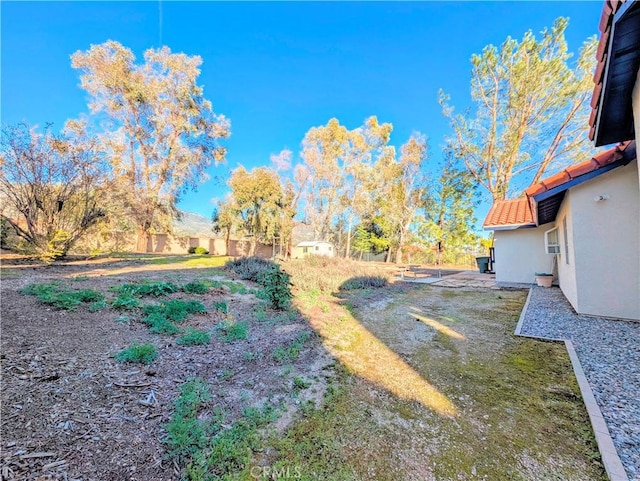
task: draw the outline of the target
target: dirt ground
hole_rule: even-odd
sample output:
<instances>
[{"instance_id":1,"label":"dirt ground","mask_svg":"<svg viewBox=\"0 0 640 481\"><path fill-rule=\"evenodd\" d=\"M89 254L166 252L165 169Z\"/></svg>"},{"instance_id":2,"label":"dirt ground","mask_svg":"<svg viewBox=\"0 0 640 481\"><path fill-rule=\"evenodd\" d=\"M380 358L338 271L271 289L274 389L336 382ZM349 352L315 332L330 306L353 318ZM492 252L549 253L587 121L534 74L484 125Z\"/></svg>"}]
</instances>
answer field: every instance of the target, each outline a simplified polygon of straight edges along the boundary
<instances>
[{"instance_id":1,"label":"dirt ground","mask_svg":"<svg viewBox=\"0 0 640 481\"><path fill-rule=\"evenodd\" d=\"M226 423L232 425L245 407L279 406L281 416L252 462L264 466L279 466L303 475L303 479L368 480L598 480L605 479L591 430L564 346L514 338L513 330L526 296L526 291L469 287L442 287L399 282L379 289L362 289L334 294L298 291L293 315L282 320L252 293L233 293L227 283L200 295L177 292L167 297L201 300L209 311L189 318L184 324L212 331L227 318L248 322L249 338L227 343L215 337L205 346L179 346L174 337L153 334L139 321L140 313L106 308L92 313L84 306L75 311L55 310L20 292L28 284L58 281L70 289L94 289L113 299L112 287L141 280L159 280L182 285L193 280L230 280L228 272L191 258L187 263L129 259L68 262L48 267L3 257L0 271L2 372L0 461L2 480L114 480L165 481L181 479L181 468L168 459L163 439L181 384L196 376L206 381L214 398L206 409L223 409ZM154 343L160 355L150 366L117 363L113 355L134 342ZM274 358L274 349L288 345L304 331L311 336L296 360L279 363ZM295 378L303 378L312 387L296 393ZM224 301L230 309L226 315L212 308L214 303ZM318 406L324 397L322 408L309 410L307 400ZM159 302L154 298L144 298L145 303ZM251 289L257 286L235 279Z\"/></svg>"},{"instance_id":2,"label":"dirt ground","mask_svg":"<svg viewBox=\"0 0 640 481\"><path fill-rule=\"evenodd\" d=\"M231 423L243 407L263 405L267 401L290 413L304 398L321 399L324 378L330 375L332 360L318 343L310 343L297 360L284 366L274 361L272 351L292 340L303 331L312 332L303 316L276 324L256 321L254 313L260 301L252 294L232 294L227 288L213 289L206 295L171 294L171 297L196 298L210 308L213 302L227 301L230 317L250 322L248 339L226 343L214 337L206 346L179 346L172 337L152 334L133 314L108 308L95 312L82 307L75 311L56 310L39 303L35 297L22 294L20 290L32 283L59 281L71 289L93 289L113 297L108 288L127 282L155 279L183 284L195 279L219 279L222 270L207 268L182 269L176 265L153 265L133 260L101 260L44 266L3 257L1 270L2 434L0 452L2 479L53 480L180 480L180 468L167 460L162 440L165 434L163 427L171 417L173 403L183 382L197 375L210 384L216 406L222 408ZM113 355L133 342L151 342L158 348L159 358L149 366L118 363ZM224 314L209 308L207 313L193 316L184 324L209 330L223 320ZM290 394L293 375L314 379L315 388L294 398ZM284 415L281 428L290 416Z\"/></svg>"}]
</instances>

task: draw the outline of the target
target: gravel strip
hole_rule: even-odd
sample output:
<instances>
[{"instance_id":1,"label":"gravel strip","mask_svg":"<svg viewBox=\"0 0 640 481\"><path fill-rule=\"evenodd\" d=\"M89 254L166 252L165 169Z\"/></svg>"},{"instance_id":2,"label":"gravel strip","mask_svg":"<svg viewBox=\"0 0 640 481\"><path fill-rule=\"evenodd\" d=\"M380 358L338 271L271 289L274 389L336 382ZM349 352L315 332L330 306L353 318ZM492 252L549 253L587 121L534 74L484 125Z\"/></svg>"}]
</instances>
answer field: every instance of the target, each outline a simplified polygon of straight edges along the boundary
<instances>
[{"instance_id":1,"label":"gravel strip","mask_svg":"<svg viewBox=\"0 0 640 481\"><path fill-rule=\"evenodd\" d=\"M559 288L533 287L530 300L521 331L522 335L567 339L572 341L589 383L607 424L617 451L628 475L631 480L640 480L640 322L605 319L576 314Z\"/></svg>"}]
</instances>

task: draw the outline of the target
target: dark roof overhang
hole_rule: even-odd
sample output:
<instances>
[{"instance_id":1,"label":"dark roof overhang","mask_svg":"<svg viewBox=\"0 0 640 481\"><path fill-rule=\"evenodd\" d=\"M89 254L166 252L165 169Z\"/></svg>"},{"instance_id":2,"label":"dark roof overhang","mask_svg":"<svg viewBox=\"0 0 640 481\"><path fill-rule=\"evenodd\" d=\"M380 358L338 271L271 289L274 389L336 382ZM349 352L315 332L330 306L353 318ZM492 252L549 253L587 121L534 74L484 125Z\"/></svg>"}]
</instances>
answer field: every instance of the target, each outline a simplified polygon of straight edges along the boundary
<instances>
[{"instance_id":1,"label":"dark roof overhang","mask_svg":"<svg viewBox=\"0 0 640 481\"><path fill-rule=\"evenodd\" d=\"M617 10L610 27L608 53L606 59L606 68L600 93L598 111L595 126L595 146L606 145L635 138L633 113L631 96L636 80L640 63L640 1L627 1Z\"/></svg>"},{"instance_id":2,"label":"dark roof overhang","mask_svg":"<svg viewBox=\"0 0 640 481\"><path fill-rule=\"evenodd\" d=\"M570 188L581 184L618 167L626 165L636 158L636 151L635 144L632 143L630 148L624 150L620 159L607 164L602 167L570 180L549 190L531 196L534 206L532 210L535 216L537 225L543 225L547 223L555 221L566 192Z\"/></svg>"}]
</instances>

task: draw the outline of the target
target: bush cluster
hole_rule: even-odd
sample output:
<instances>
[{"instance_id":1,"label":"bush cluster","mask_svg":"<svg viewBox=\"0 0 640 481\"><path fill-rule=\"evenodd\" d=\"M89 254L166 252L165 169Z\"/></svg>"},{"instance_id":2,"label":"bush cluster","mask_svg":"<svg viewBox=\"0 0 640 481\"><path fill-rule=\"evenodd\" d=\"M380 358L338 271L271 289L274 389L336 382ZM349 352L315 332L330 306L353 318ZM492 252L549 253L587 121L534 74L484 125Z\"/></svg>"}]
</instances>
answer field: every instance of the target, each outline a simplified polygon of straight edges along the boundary
<instances>
[{"instance_id":1,"label":"bush cluster","mask_svg":"<svg viewBox=\"0 0 640 481\"><path fill-rule=\"evenodd\" d=\"M199 247L195 247L191 246L193 247L189 247L188 252L190 254L202 255L206 255L210 253L209 252L206 248L198 246Z\"/></svg>"},{"instance_id":2,"label":"bush cluster","mask_svg":"<svg viewBox=\"0 0 640 481\"><path fill-rule=\"evenodd\" d=\"M128 348L118 353L115 357L117 361L122 362L149 364L158 357L157 348L152 344L148 343L139 344L135 343Z\"/></svg>"},{"instance_id":3,"label":"bush cluster","mask_svg":"<svg viewBox=\"0 0 640 481\"><path fill-rule=\"evenodd\" d=\"M271 304L274 309L280 310L284 310L289 308L293 296L290 289L291 286L290 275L280 269L280 266L274 264L271 268L262 272L259 277L259 282L263 287L264 296Z\"/></svg>"},{"instance_id":4,"label":"bush cluster","mask_svg":"<svg viewBox=\"0 0 640 481\"><path fill-rule=\"evenodd\" d=\"M94 310L99 310L95 308L104 303L104 297L101 293L88 289L77 290L75 291L68 290L56 283L38 283L31 284L21 291L23 294L35 296L39 302L52 306L58 309L64 310L75 311L82 303L90 303Z\"/></svg>"},{"instance_id":5,"label":"bush cluster","mask_svg":"<svg viewBox=\"0 0 640 481\"><path fill-rule=\"evenodd\" d=\"M255 282L259 282L259 276L276 264L271 261L258 257L254 256L252 257L243 257L236 259L227 261L225 267L236 274L243 279Z\"/></svg>"},{"instance_id":6,"label":"bush cluster","mask_svg":"<svg viewBox=\"0 0 640 481\"><path fill-rule=\"evenodd\" d=\"M245 279L259 283L263 288L260 297L269 301L274 309L281 310L287 309L290 305L293 296L290 289L291 285L291 276L286 272L281 269L279 265L271 261L253 256L255 257L244 257L234 260L228 261L225 267Z\"/></svg>"},{"instance_id":7,"label":"bush cluster","mask_svg":"<svg viewBox=\"0 0 640 481\"><path fill-rule=\"evenodd\" d=\"M376 288L385 287L388 283L387 278L378 276L359 276L351 278L346 281L340 286L340 290L364 289L371 288Z\"/></svg>"}]
</instances>

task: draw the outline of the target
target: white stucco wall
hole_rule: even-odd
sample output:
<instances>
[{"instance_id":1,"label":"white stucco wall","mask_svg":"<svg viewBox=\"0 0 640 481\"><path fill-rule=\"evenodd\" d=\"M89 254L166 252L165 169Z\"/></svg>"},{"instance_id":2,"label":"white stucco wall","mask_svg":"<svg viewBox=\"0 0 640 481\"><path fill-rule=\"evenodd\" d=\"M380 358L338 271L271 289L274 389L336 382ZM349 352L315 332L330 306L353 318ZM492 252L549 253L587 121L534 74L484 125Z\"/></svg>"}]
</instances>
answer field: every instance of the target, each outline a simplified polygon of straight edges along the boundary
<instances>
[{"instance_id":1,"label":"white stucco wall","mask_svg":"<svg viewBox=\"0 0 640 481\"><path fill-rule=\"evenodd\" d=\"M636 81L632 94L632 105L634 121L635 137L637 145L640 141L640 67L637 74ZM640 170L639 175L638 181L640 186Z\"/></svg>"},{"instance_id":2,"label":"white stucco wall","mask_svg":"<svg viewBox=\"0 0 640 481\"><path fill-rule=\"evenodd\" d=\"M577 291L577 311L586 314L620 318L640 319L640 199L637 160L625 166L617 168L569 190L572 229ZM597 202L593 199L601 195L609 195L608 199Z\"/></svg>"},{"instance_id":3,"label":"white stucco wall","mask_svg":"<svg viewBox=\"0 0 640 481\"><path fill-rule=\"evenodd\" d=\"M559 285L563 293L574 309L578 310L578 290L576 272L576 263L574 242L573 219L571 211L572 194L570 189L566 194L556 218L556 224L558 228L560 243L560 253L557 260L557 265ZM566 218L566 237L563 226L563 222ZM567 244L568 246L568 257L567 254Z\"/></svg>"},{"instance_id":4,"label":"white stucco wall","mask_svg":"<svg viewBox=\"0 0 640 481\"><path fill-rule=\"evenodd\" d=\"M501 231L494 231L495 263L496 282L507 282L530 283L535 282L535 272L550 272L552 267L552 260L553 256L545 253L544 240L544 232L554 227L553 222L540 227Z\"/></svg>"}]
</instances>

